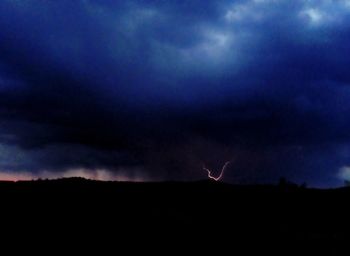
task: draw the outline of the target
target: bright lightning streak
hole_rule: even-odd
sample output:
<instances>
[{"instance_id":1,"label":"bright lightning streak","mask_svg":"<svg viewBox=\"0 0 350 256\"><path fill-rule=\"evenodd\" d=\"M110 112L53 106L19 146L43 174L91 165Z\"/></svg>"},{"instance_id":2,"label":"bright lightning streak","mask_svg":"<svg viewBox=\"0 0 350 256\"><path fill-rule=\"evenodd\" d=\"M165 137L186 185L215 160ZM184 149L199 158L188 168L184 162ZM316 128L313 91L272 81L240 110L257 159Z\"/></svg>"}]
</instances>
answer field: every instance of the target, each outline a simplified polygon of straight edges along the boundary
<instances>
[{"instance_id":1,"label":"bright lightning streak","mask_svg":"<svg viewBox=\"0 0 350 256\"><path fill-rule=\"evenodd\" d=\"M216 176L212 176L211 171L212 170L210 170L204 166L203 167L204 170L207 171L208 175L208 178L216 181L222 180L220 179L222 178L225 171L227 167L231 162L232 161L229 161L225 162L225 163L222 168L219 176L215 177Z\"/></svg>"}]
</instances>

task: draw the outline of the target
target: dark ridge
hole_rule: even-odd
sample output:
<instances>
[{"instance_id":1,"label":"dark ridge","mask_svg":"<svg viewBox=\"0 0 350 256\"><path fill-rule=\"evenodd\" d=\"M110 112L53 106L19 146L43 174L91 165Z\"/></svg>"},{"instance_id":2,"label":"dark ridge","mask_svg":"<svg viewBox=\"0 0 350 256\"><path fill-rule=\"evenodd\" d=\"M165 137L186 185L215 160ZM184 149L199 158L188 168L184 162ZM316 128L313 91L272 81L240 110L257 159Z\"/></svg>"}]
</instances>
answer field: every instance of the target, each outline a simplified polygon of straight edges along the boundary
<instances>
[{"instance_id":1,"label":"dark ridge","mask_svg":"<svg viewBox=\"0 0 350 256\"><path fill-rule=\"evenodd\" d=\"M64 179L11 182L0 182L1 207L0 218L11 224L9 230L16 229L27 235L34 230L47 234L65 232L65 236L73 235L81 237L111 239L110 234L125 236L131 232L133 241L161 241L175 244L188 242L195 243L194 238L202 241L197 246L202 246L209 242L214 243L223 243L220 248L239 247L246 243L262 243L269 248L266 252L271 253L277 244L287 246L292 253L302 249L306 244L311 252L316 253L320 251L334 252L348 237L350 211L347 203L350 197L350 187L323 190L284 185L260 185L240 186L211 181L134 183L130 182L106 182L75 178ZM244 249L261 253L261 247L251 246ZM2 230L6 230L6 225L2 225ZM74 233L66 233L73 228Z\"/></svg>"}]
</instances>

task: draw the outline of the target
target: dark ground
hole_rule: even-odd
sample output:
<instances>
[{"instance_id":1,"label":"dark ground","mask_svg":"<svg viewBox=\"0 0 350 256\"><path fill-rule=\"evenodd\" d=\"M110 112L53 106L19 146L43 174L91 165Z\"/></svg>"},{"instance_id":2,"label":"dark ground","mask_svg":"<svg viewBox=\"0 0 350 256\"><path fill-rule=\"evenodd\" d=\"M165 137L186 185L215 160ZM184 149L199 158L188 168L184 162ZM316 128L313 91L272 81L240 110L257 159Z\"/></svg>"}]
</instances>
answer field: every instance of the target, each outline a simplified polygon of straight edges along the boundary
<instances>
[{"instance_id":1,"label":"dark ground","mask_svg":"<svg viewBox=\"0 0 350 256\"><path fill-rule=\"evenodd\" d=\"M76 244L83 240L83 246L99 245L120 247L130 244L136 248L129 248L143 251L142 243L154 249L164 246L175 250L187 246L208 250L222 250L234 252L241 251L238 255L253 255L250 253L266 253L280 255L347 255L345 250L349 240L350 216L349 204L350 200L350 188L344 188L328 190L307 189L294 186L237 186L207 181L184 183L144 183L100 182L74 178L50 181L18 182L0 182L2 234L10 240L34 239L39 244L43 242L61 245Z\"/></svg>"}]
</instances>

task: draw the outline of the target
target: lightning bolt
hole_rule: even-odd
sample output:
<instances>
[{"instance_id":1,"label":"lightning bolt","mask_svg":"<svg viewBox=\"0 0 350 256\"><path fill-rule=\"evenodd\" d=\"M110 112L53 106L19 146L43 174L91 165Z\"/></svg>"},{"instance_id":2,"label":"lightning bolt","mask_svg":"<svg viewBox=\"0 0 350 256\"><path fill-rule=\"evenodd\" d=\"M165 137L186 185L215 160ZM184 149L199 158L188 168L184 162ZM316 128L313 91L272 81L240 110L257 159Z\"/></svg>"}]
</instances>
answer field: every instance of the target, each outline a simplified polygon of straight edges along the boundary
<instances>
[{"instance_id":1,"label":"lightning bolt","mask_svg":"<svg viewBox=\"0 0 350 256\"><path fill-rule=\"evenodd\" d=\"M227 167L231 162L232 161L227 161L223 166L219 175L219 176L216 177L211 174L212 171L207 168L204 166L203 165L203 170L207 171L208 175L208 178L216 181L222 180L220 179L222 178L225 171Z\"/></svg>"}]
</instances>

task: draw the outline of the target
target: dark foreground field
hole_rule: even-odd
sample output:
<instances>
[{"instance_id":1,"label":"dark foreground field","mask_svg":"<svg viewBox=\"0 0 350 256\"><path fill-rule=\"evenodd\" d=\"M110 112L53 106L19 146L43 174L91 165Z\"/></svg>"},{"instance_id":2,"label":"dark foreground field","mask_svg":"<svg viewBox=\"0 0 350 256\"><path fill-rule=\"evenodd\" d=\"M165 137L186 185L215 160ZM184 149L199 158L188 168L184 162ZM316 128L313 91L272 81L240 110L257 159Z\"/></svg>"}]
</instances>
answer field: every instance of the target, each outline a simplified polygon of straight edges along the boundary
<instances>
[{"instance_id":1,"label":"dark foreground field","mask_svg":"<svg viewBox=\"0 0 350 256\"><path fill-rule=\"evenodd\" d=\"M284 186L236 186L208 181L185 183L138 183L100 182L74 178L53 181L13 182L0 182L2 233L12 239L36 239L39 244L44 240L53 241L59 244L77 243L81 238L84 242L84 246L100 243L119 247L129 243L136 245L145 242L151 247L168 246L175 249L187 245L200 248L234 250L246 251L247 256L251 252L267 252L282 255L302 255L306 252L310 255L316 255L321 252L330 255L338 255L348 244L350 225L350 189L318 190Z\"/></svg>"}]
</instances>

